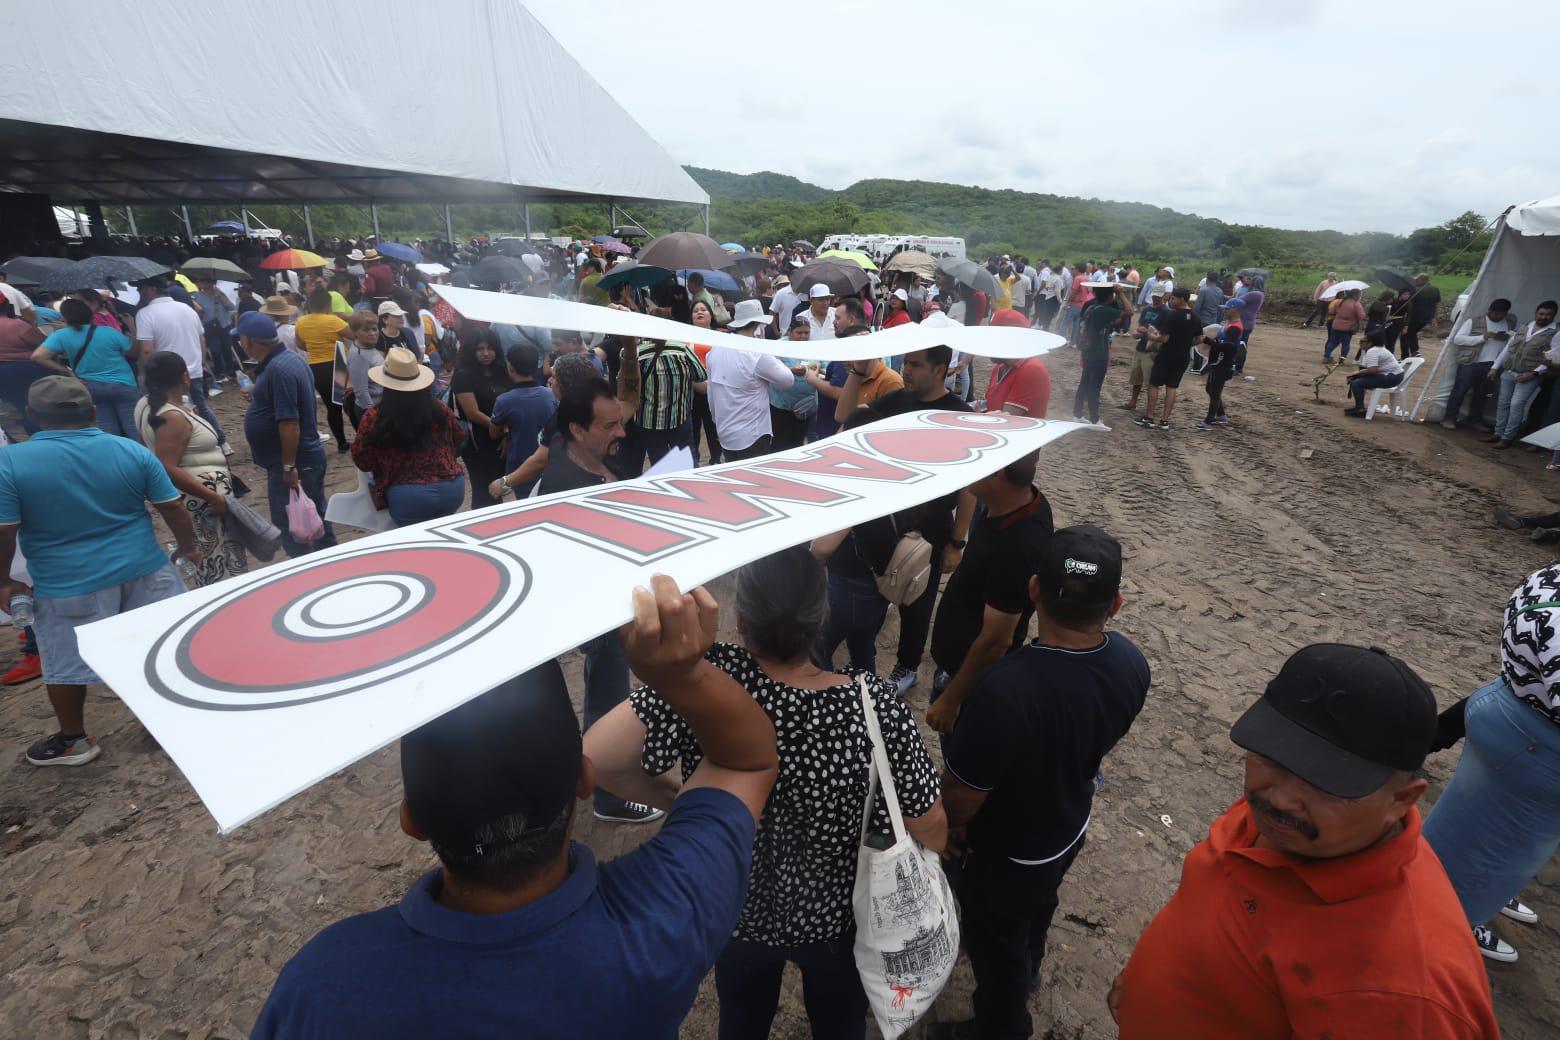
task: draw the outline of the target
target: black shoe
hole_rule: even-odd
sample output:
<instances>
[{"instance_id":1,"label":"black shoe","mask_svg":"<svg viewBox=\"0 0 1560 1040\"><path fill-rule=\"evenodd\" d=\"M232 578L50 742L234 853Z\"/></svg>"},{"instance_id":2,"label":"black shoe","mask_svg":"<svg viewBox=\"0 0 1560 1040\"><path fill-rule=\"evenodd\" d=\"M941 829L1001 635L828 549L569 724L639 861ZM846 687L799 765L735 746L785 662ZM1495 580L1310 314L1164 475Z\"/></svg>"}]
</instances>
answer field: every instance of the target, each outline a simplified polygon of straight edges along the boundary
<instances>
[{"instance_id":1,"label":"black shoe","mask_svg":"<svg viewBox=\"0 0 1560 1040\"><path fill-rule=\"evenodd\" d=\"M1509 507L1502 505L1495 510L1495 522L1499 525L1513 531L1523 530L1527 526L1523 519L1515 514Z\"/></svg>"},{"instance_id":2,"label":"black shoe","mask_svg":"<svg viewBox=\"0 0 1560 1040\"><path fill-rule=\"evenodd\" d=\"M653 822L665 816L663 811L637 802L624 802L621 806L608 810L594 809L593 814L599 820L612 823L631 824L640 824Z\"/></svg>"}]
</instances>

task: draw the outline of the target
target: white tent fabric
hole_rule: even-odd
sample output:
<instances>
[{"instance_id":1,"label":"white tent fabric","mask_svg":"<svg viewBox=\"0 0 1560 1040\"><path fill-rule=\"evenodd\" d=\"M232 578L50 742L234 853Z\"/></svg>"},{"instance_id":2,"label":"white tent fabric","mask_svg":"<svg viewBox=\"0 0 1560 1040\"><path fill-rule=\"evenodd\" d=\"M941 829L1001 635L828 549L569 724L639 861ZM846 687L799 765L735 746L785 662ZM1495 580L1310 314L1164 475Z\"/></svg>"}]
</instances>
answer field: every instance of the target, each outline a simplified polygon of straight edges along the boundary
<instances>
[{"instance_id":1,"label":"white tent fabric","mask_svg":"<svg viewBox=\"0 0 1560 1040\"><path fill-rule=\"evenodd\" d=\"M1560 195L1514 206L1498 221L1490 243L1457 322L1452 325L1429 378L1424 383L1413 413L1439 422L1456 377L1455 348L1448 342L1463 319L1486 312L1491 301L1500 297L1512 300L1514 317L1524 322L1531 319L1538 303L1560 297Z\"/></svg>"},{"instance_id":2,"label":"white tent fabric","mask_svg":"<svg viewBox=\"0 0 1560 1040\"><path fill-rule=\"evenodd\" d=\"M517 0L382 0L371 6L303 0L143 0L134 4L104 4L95 0L58 0L49 4L0 4L0 39L32 42L8 48L0 96L0 125L13 142L0 139L0 190L44 191L66 200L139 201L231 198L312 201L473 201L495 198L622 198L708 204L708 196ZM60 26L69 26L71 61L41 42L59 38Z\"/></svg>"}]
</instances>

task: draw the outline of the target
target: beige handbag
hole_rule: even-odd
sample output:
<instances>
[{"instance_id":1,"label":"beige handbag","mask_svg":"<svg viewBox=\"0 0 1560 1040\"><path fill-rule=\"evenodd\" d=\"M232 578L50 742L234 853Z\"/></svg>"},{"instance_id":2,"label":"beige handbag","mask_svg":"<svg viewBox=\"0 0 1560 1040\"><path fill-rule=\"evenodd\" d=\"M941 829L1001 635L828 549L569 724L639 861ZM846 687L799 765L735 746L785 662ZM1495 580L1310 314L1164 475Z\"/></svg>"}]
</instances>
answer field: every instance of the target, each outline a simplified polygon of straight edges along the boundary
<instances>
[{"instance_id":1,"label":"beige handbag","mask_svg":"<svg viewBox=\"0 0 1560 1040\"><path fill-rule=\"evenodd\" d=\"M874 576L880 593L889 603L900 606L914 602L925 590L932 578L932 547L918 531L913 530L901 535L883 572ZM890 520L898 534L897 525L891 515Z\"/></svg>"}]
</instances>

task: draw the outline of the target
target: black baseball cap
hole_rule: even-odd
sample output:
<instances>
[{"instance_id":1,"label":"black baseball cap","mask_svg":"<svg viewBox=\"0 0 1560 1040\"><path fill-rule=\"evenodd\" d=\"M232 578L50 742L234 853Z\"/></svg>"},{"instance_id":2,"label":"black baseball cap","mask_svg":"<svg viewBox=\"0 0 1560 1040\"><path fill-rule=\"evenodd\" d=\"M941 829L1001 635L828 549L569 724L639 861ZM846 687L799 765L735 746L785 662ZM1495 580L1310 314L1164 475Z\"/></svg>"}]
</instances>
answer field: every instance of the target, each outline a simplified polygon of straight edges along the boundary
<instances>
[{"instance_id":1,"label":"black baseball cap","mask_svg":"<svg viewBox=\"0 0 1560 1040\"><path fill-rule=\"evenodd\" d=\"M526 833L547 828L572 809L581 762L581 736L562 673L556 661L549 661L449 711L402 738L400 751L404 795L412 818L442 857L468 863L485 852L478 836L483 827L512 816L524 816Z\"/></svg>"},{"instance_id":2,"label":"black baseball cap","mask_svg":"<svg viewBox=\"0 0 1560 1040\"><path fill-rule=\"evenodd\" d=\"M1049 613L1064 616L1086 613L1108 605L1119 591L1122 568L1121 546L1115 538L1093 524L1082 524L1054 531L1042 552L1037 572L1041 600Z\"/></svg>"},{"instance_id":3,"label":"black baseball cap","mask_svg":"<svg viewBox=\"0 0 1560 1040\"><path fill-rule=\"evenodd\" d=\"M1315 644L1299 650L1288 659L1260 697L1231 728L1234 744L1267 757L1322 791L1343 798L1360 798L1382 787L1396 771L1417 771L1430 749L1436 732L1437 706L1431 689L1407 664L1381 649L1339 644Z\"/></svg>"}]
</instances>

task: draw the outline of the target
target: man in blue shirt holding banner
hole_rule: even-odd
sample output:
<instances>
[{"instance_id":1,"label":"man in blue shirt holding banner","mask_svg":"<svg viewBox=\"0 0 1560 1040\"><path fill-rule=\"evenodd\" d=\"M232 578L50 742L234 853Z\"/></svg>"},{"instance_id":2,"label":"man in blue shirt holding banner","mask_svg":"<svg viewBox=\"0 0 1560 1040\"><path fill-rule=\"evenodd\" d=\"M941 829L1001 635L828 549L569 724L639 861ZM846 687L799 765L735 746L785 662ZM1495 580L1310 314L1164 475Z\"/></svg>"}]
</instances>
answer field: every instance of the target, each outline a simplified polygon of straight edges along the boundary
<instances>
[{"instance_id":1,"label":"man in blue shirt holding banner","mask_svg":"<svg viewBox=\"0 0 1560 1040\"><path fill-rule=\"evenodd\" d=\"M589 797L596 781L560 669L553 661L469 701L402 738L402 827L411 838L430 842L442 865L418 880L398 904L337 923L316 936L284 967L251 1035L258 1040L343 1040L397 1036L522 1036L530 1038L675 1038L703 979L732 932L744 900L756 824L778 771L773 725L755 699L703 657L715 636L719 607L703 588L681 595L672 579L657 574L651 590L634 590L635 619L620 632L632 669L688 721L705 753L655 837L633 852L598 865L588 847L571 842L576 800Z\"/></svg>"}]
</instances>

